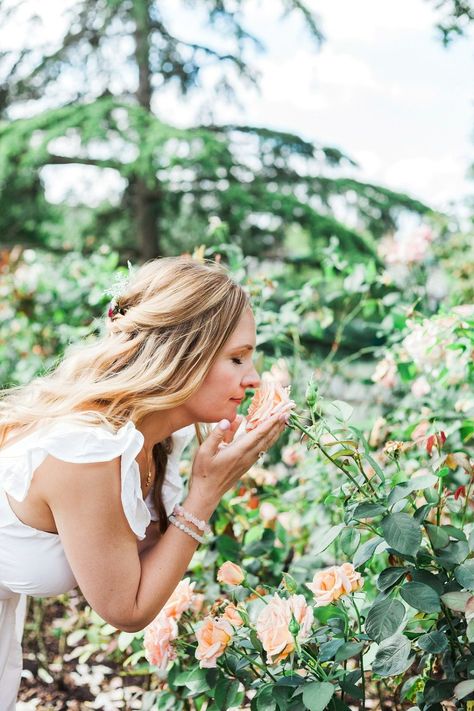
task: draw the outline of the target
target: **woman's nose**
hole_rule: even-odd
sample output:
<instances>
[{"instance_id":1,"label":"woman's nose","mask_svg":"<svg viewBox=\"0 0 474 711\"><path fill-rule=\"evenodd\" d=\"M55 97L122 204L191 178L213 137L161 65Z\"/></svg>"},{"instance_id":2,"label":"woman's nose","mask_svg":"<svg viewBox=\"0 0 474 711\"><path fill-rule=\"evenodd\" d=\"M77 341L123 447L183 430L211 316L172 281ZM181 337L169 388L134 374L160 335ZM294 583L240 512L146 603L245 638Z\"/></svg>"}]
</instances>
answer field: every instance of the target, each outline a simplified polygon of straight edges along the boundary
<instances>
[{"instance_id":1,"label":"woman's nose","mask_svg":"<svg viewBox=\"0 0 474 711\"><path fill-rule=\"evenodd\" d=\"M260 385L260 378L255 368L253 367L250 373L246 374L244 378L244 384L246 388L258 388Z\"/></svg>"}]
</instances>

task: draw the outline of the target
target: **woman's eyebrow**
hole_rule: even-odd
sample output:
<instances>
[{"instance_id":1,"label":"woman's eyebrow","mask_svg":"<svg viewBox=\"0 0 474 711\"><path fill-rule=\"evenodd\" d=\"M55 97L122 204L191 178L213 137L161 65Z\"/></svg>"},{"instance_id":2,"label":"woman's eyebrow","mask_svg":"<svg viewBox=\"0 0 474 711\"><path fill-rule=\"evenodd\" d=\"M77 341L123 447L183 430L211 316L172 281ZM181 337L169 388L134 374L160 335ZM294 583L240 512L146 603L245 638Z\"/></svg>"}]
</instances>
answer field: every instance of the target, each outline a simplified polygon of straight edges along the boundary
<instances>
[{"instance_id":1,"label":"woman's eyebrow","mask_svg":"<svg viewBox=\"0 0 474 711\"><path fill-rule=\"evenodd\" d=\"M245 344L245 345L238 346L231 349L231 352L240 352L246 350L248 350L253 351L255 347L249 344Z\"/></svg>"}]
</instances>

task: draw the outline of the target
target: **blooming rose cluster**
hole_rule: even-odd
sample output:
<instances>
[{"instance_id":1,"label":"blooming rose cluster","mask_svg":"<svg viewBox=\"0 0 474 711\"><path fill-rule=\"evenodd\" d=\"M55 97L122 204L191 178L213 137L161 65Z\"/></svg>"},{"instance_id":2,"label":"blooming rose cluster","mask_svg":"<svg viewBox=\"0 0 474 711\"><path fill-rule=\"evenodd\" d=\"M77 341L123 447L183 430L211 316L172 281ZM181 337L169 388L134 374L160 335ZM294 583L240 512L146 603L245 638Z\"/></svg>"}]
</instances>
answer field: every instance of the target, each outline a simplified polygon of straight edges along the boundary
<instances>
[{"instance_id":1,"label":"blooming rose cluster","mask_svg":"<svg viewBox=\"0 0 474 711\"><path fill-rule=\"evenodd\" d=\"M273 665L284 660L295 650L297 645L305 642L310 638L314 617L313 609L301 594L291 594L287 597L282 597L275 592L272 597L258 613L255 624L257 636L267 655L267 662ZM244 624L247 618L247 613L230 602L220 617L209 616L204 619L196 632L198 643L195 655L202 668L217 667L217 660L231 643L236 630ZM342 596L361 589L363 581L350 562L339 566L334 566L318 572L307 586L313 593L317 607L330 604ZM219 569L217 578L219 582L231 585L245 584L245 573L239 566L227 560Z\"/></svg>"},{"instance_id":2,"label":"blooming rose cluster","mask_svg":"<svg viewBox=\"0 0 474 711\"><path fill-rule=\"evenodd\" d=\"M176 658L176 652L172 644L178 635L178 622L184 611L193 608L197 596L194 593L195 582L190 583L189 577L181 581L158 615L146 628L144 638L145 655L148 661L156 666L162 675L165 671L169 662Z\"/></svg>"},{"instance_id":3,"label":"blooming rose cluster","mask_svg":"<svg viewBox=\"0 0 474 711\"><path fill-rule=\"evenodd\" d=\"M305 584L313 593L315 600L315 607L321 607L327 605L337 600L341 597L361 589L363 585L363 580L361 575L356 571L351 563L345 563L340 566L332 566L319 571L315 574L311 583Z\"/></svg>"},{"instance_id":4,"label":"blooming rose cluster","mask_svg":"<svg viewBox=\"0 0 474 711\"><path fill-rule=\"evenodd\" d=\"M399 233L392 236L385 237L380 243L378 252L380 257L389 265L399 265L410 266L416 263L420 263L428 256L431 244L433 242L434 236L430 228L426 226L423 226L413 232Z\"/></svg>"},{"instance_id":5,"label":"blooming rose cluster","mask_svg":"<svg viewBox=\"0 0 474 711\"><path fill-rule=\"evenodd\" d=\"M417 371L417 376L410 387L414 396L420 398L430 393L432 382L440 377L449 385L459 384L467 378L469 365L473 355L472 346L468 339L461 334L467 325L466 318L474 318L474 305L465 304L460 307L455 307L449 315L435 316L417 321L413 319L407 321L408 332L395 353L388 353L377 365L371 380L388 388L393 388L397 381L397 369L396 360L413 363Z\"/></svg>"}]
</instances>

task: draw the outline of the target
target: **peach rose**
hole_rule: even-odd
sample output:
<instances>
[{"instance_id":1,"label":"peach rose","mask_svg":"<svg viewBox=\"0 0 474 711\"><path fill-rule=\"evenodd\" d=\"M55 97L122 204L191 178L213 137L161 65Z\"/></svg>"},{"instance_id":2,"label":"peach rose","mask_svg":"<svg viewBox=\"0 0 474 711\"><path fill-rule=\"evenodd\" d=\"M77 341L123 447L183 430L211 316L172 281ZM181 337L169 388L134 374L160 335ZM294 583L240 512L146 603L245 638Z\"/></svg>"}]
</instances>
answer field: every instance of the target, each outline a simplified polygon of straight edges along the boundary
<instances>
[{"instance_id":1,"label":"peach rose","mask_svg":"<svg viewBox=\"0 0 474 711\"><path fill-rule=\"evenodd\" d=\"M292 594L288 600L289 607L300 627L297 637L298 641L301 642L305 641L310 635L312 626L314 619L313 609L309 606L303 595L299 594L300 595Z\"/></svg>"},{"instance_id":2,"label":"peach rose","mask_svg":"<svg viewBox=\"0 0 474 711\"><path fill-rule=\"evenodd\" d=\"M221 583L235 586L239 585L243 582L245 578L245 573L237 564L227 561L219 568L217 575L217 581Z\"/></svg>"},{"instance_id":3,"label":"peach rose","mask_svg":"<svg viewBox=\"0 0 474 711\"><path fill-rule=\"evenodd\" d=\"M195 653L195 657L199 660L201 668L215 668L217 665L217 660L224 652L232 638L233 632L231 624L226 620L222 618L215 618L208 616L203 621L201 625L196 631L196 637L198 642L198 646Z\"/></svg>"},{"instance_id":4,"label":"peach rose","mask_svg":"<svg viewBox=\"0 0 474 711\"><path fill-rule=\"evenodd\" d=\"M163 673L166 669L169 662L176 658L176 652L171 643L178 636L178 626L176 620L169 616L162 610L153 621L145 628L144 641L145 655L148 661L158 667L159 671Z\"/></svg>"},{"instance_id":5,"label":"peach rose","mask_svg":"<svg viewBox=\"0 0 474 711\"><path fill-rule=\"evenodd\" d=\"M229 603L226 607L222 617L229 622L235 627L239 627L243 625L244 621L240 614L239 610L233 603Z\"/></svg>"},{"instance_id":6,"label":"peach rose","mask_svg":"<svg viewBox=\"0 0 474 711\"><path fill-rule=\"evenodd\" d=\"M289 387L285 388L268 373L263 373L261 386L256 389L247 414L246 431L252 430L275 413L288 414L295 407L295 403L289 398Z\"/></svg>"},{"instance_id":7,"label":"peach rose","mask_svg":"<svg viewBox=\"0 0 474 711\"><path fill-rule=\"evenodd\" d=\"M164 606L163 611L170 617L179 620L183 612L191 607L194 597L194 590L195 582L191 583L189 578L184 578L178 585Z\"/></svg>"},{"instance_id":8,"label":"peach rose","mask_svg":"<svg viewBox=\"0 0 474 711\"><path fill-rule=\"evenodd\" d=\"M293 595L288 599L282 599L276 592L269 603L262 609L257 618L256 624L257 634L267 654L268 663L278 663L287 657L295 648L295 641L289 629L292 613L300 626L297 636L298 641L302 642L309 636L313 619L313 612L302 595Z\"/></svg>"},{"instance_id":9,"label":"peach rose","mask_svg":"<svg viewBox=\"0 0 474 711\"><path fill-rule=\"evenodd\" d=\"M205 595L201 593L196 593L193 597L190 608L192 612L196 614L200 613L203 607L205 600Z\"/></svg>"},{"instance_id":10,"label":"peach rose","mask_svg":"<svg viewBox=\"0 0 474 711\"><path fill-rule=\"evenodd\" d=\"M306 586L313 592L316 607L328 605L343 596L352 592L352 583L344 573L339 566L332 566L319 571L314 575L312 583L306 583Z\"/></svg>"},{"instance_id":11,"label":"peach rose","mask_svg":"<svg viewBox=\"0 0 474 711\"><path fill-rule=\"evenodd\" d=\"M287 364L283 358L279 358L271 367L270 370L270 374L274 380L284 387L287 387L291 382Z\"/></svg>"},{"instance_id":12,"label":"peach rose","mask_svg":"<svg viewBox=\"0 0 474 711\"><path fill-rule=\"evenodd\" d=\"M278 510L272 503L268 502L263 502L260 506L259 512L263 522L270 522L275 520L278 514Z\"/></svg>"},{"instance_id":13,"label":"peach rose","mask_svg":"<svg viewBox=\"0 0 474 711\"><path fill-rule=\"evenodd\" d=\"M340 566L341 571L347 578L351 584L352 592L354 592L361 589L363 585L363 579L360 573L356 571L352 563L345 563Z\"/></svg>"},{"instance_id":14,"label":"peach rose","mask_svg":"<svg viewBox=\"0 0 474 711\"><path fill-rule=\"evenodd\" d=\"M296 446L288 445L282 449L281 456L283 462L288 466L292 467L299 463L302 459L301 452Z\"/></svg>"}]
</instances>

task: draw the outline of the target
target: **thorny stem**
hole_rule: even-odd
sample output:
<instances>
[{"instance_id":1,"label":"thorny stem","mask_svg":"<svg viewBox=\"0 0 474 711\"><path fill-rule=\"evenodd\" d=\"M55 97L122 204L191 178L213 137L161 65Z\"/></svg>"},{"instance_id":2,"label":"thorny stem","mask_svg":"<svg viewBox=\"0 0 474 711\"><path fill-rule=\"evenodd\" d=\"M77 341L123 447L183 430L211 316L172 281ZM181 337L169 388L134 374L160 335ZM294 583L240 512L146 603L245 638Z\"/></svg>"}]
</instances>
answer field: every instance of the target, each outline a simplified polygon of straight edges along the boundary
<instances>
[{"instance_id":1,"label":"thorny stem","mask_svg":"<svg viewBox=\"0 0 474 711\"><path fill-rule=\"evenodd\" d=\"M465 502L462 515L462 521L461 526L464 527L465 519L470 498L470 494L474 479L471 477L466 493Z\"/></svg>"},{"instance_id":2,"label":"thorny stem","mask_svg":"<svg viewBox=\"0 0 474 711\"><path fill-rule=\"evenodd\" d=\"M363 649L360 654L361 681L362 690L363 698L361 701L361 707L362 711L365 711L366 696L365 681L364 669L363 654ZM356 603L352 595L350 599L356 613L358 626L358 630L359 636L362 632L362 626L361 617Z\"/></svg>"},{"instance_id":3,"label":"thorny stem","mask_svg":"<svg viewBox=\"0 0 474 711\"><path fill-rule=\"evenodd\" d=\"M309 430L302 425L300 423L294 415L291 419L291 424L302 432L307 435L316 446L326 457L329 460L340 470L346 475L358 490L361 494L365 494L363 490L352 475L328 453L326 449L316 440ZM375 491L374 492L376 498L379 498Z\"/></svg>"}]
</instances>

